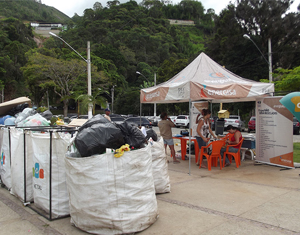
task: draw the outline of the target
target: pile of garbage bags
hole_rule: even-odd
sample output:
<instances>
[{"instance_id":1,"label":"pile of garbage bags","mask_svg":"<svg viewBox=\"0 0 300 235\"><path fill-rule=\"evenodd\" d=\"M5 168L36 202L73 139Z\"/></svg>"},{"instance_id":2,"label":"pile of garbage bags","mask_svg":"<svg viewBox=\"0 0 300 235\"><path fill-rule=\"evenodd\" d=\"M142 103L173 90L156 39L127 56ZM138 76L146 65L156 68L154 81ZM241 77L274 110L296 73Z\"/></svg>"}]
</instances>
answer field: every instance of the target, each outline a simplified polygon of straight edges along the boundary
<instances>
[{"instance_id":1,"label":"pile of garbage bags","mask_svg":"<svg viewBox=\"0 0 300 235\"><path fill-rule=\"evenodd\" d=\"M137 127L125 122L121 124L116 124L112 123L102 116L103 115L98 114L89 120L82 126L79 128L78 133L75 139L75 145L82 158L83 157L88 157L97 154L103 154L107 148L112 149L119 149L122 145L127 144L129 145L131 149L138 149L145 146L147 137ZM148 134L158 137L154 131Z\"/></svg>"},{"instance_id":2,"label":"pile of garbage bags","mask_svg":"<svg viewBox=\"0 0 300 235\"><path fill-rule=\"evenodd\" d=\"M52 125L62 125L64 124L63 120L60 119L54 116L51 112L52 111L47 110L41 113L38 113L35 109L31 108L28 107L28 104L24 103L26 104L20 104L10 110L5 116L1 117L0 118L0 125L12 126L23 127L49 126Z\"/></svg>"}]
</instances>

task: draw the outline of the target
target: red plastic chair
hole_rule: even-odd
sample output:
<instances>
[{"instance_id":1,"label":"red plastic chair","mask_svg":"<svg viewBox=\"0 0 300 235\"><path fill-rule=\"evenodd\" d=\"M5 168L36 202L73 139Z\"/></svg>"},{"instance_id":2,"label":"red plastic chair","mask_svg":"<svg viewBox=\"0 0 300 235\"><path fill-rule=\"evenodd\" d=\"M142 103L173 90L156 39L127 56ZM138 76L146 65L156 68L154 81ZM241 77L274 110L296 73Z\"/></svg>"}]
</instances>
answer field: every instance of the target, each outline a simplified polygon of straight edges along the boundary
<instances>
[{"instance_id":1,"label":"red plastic chair","mask_svg":"<svg viewBox=\"0 0 300 235\"><path fill-rule=\"evenodd\" d=\"M225 135L225 136L219 139L224 140L231 139L231 137L235 134L229 133Z\"/></svg>"},{"instance_id":2,"label":"red plastic chair","mask_svg":"<svg viewBox=\"0 0 300 235\"><path fill-rule=\"evenodd\" d=\"M219 159L220 167L221 170L222 168L222 161L220 152L222 147L225 143L225 141L223 140L212 141L208 146L202 146L201 148L200 157L200 161L199 168L201 168L202 160L203 160L203 156L207 158L208 168L209 172L211 169L211 167L213 160L216 160L217 163L217 159ZM212 150L211 154L206 153L209 151L204 152L204 150L210 148L208 147L212 146Z\"/></svg>"},{"instance_id":3,"label":"red plastic chair","mask_svg":"<svg viewBox=\"0 0 300 235\"><path fill-rule=\"evenodd\" d=\"M230 162L231 164L232 160L232 156L233 157L236 163L236 167L238 168L241 163L240 151L244 138L242 138L240 142L238 144L232 145L227 145L226 152L225 150L223 161L223 168L225 165L225 161L226 155L227 155ZM228 148L231 147L237 147L235 146L239 146L237 153L229 152L228 153Z\"/></svg>"}]
</instances>

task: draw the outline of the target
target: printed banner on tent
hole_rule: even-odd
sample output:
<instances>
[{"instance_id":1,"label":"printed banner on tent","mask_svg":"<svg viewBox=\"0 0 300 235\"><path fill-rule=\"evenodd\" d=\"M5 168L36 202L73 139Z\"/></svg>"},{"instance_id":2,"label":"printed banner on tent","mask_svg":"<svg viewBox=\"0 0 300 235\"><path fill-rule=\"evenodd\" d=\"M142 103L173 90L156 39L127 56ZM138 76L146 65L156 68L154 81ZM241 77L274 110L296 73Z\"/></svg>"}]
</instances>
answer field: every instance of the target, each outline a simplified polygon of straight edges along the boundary
<instances>
[{"instance_id":1,"label":"printed banner on tent","mask_svg":"<svg viewBox=\"0 0 300 235\"><path fill-rule=\"evenodd\" d=\"M289 110L282 105L279 101L282 97L271 97L267 98L257 99L256 104L256 161L262 162L274 165L278 165L288 167L294 167L293 160L293 116Z\"/></svg>"},{"instance_id":2,"label":"printed banner on tent","mask_svg":"<svg viewBox=\"0 0 300 235\"><path fill-rule=\"evenodd\" d=\"M191 112L190 123L191 136L195 136L196 134L197 127L196 120L196 119L199 113L200 114L203 109L208 109L209 105L208 101L199 101L197 102L192 102L191 109L190 114Z\"/></svg>"}]
</instances>

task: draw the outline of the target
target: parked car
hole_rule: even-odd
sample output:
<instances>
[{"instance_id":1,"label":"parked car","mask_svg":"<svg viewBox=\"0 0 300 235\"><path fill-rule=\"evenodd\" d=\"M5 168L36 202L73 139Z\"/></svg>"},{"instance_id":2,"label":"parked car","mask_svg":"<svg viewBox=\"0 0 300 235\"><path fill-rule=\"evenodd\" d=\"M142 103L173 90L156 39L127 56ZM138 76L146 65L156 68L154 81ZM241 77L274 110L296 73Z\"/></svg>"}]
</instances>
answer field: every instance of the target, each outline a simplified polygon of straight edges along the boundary
<instances>
[{"instance_id":1,"label":"parked car","mask_svg":"<svg viewBox=\"0 0 300 235\"><path fill-rule=\"evenodd\" d=\"M299 126L300 128L299 122L296 117L293 117L293 134L298 135L299 135Z\"/></svg>"},{"instance_id":2,"label":"parked car","mask_svg":"<svg viewBox=\"0 0 300 235\"><path fill-rule=\"evenodd\" d=\"M78 119L88 119L88 115L79 115Z\"/></svg>"},{"instance_id":3,"label":"parked car","mask_svg":"<svg viewBox=\"0 0 300 235\"><path fill-rule=\"evenodd\" d=\"M143 117L130 117L126 119L125 122L128 122L137 124L138 126L142 125L140 126L146 126L151 127L152 125L152 124L147 118Z\"/></svg>"},{"instance_id":4,"label":"parked car","mask_svg":"<svg viewBox=\"0 0 300 235\"><path fill-rule=\"evenodd\" d=\"M229 118L225 118L224 121L224 128L225 130L228 125L231 125L238 128L240 131L244 131L245 129L245 123L241 120L240 116L236 115L230 115Z\"/></svg>"},{"instance_id":5,"label":"parked car","mask_svg":"<svg viewBox=\"0 0 300 235\"><path fill-rule=\"evenodd\" d=\"M177 116L169 116L169 117L174 124L176 123Z\"/></svg>"},{"instance_id":6,"label":"parked car","mask_svg":"<svg viewBox=\"0 0 300 235\"><path fill-rule=\"evenodd\" d=\"M124 117L118 116L113 116L109 118L111 119L111 121L115 123L119 124L123 123L126 119Z\"/></svg>"},{"instance_id":7,"label":"parked car","mask_svg":"<svg viewBox=\"0 0 300 235\"><path fill-rule=\"evenodd\" d=\"M177 116L175 123L176 127L182 127L180 126L184 127L189 128L189 116L187 115L181 115Z\"/></svg>"},{"instance_id":8,"label":"parked car","mask_svg":"<svg viewBox=\"0 0 300 235\"><path fill-rule=\"evenodd\" d=\"M111 114L108 116L113 117L121 117L121 115L119 114Z\"/></svg>"},{"instance_id":9,"label":"parked car","mask_svg":"<svg viewBox=\"0 0 300 235\"><path fill-rule=\"evenodd\" d=\"M158 122L162 120L161 119L160 116L154 116L153 119L149 119L153 122L152 123L153 126L157 126ZM152 120L153 120L154 121L152 121Z\"/></svg>"},{"instance_id":10,"label":"parked car","mask_svg":"<svg viewBox=\"0 0 300 235\"><path fill-rule=\"evenodd\" d=\"M255 125L256 121L256 117L254 116L252 116L249 121L248 124L248 133L252 132L250 131L255 131L256 127L255 128L256 123Z\"/></svg>"},{"instance_id":11,"label":"parked car","mask_svg":"<svg viewBox=\"0 0 300 235\"><path fill-rule=\"evenodd\" d=\"M154 122L155 116L147 116L146 118L151 122L154 127Z\"/></svg>"}]
</instances>

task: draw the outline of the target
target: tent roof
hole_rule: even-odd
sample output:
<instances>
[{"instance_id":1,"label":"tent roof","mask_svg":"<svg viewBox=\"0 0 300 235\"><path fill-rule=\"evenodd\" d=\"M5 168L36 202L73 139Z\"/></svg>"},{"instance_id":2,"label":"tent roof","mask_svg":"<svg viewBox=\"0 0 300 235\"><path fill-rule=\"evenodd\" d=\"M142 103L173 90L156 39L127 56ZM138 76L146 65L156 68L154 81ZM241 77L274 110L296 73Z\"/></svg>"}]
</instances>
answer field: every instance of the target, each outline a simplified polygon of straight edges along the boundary
<instances>
[{"instance_id":1,"label":"tent roof","mask_svg":"<svg viewBox=\"0 0 300 235\"><path fill-rule=\"evenodd\" d=\"M184 102L202 100L209 100L214 103L218 103L252 101L259 97L265 97L270 95L274 90L274 84L270 83L263 83L243 78L231 72L214 61L203 52L199 56L180 72L168 81L153 87L147 88L141 90L140 99L140 103L169 103Z\"/></svg>"}]
</instances>

